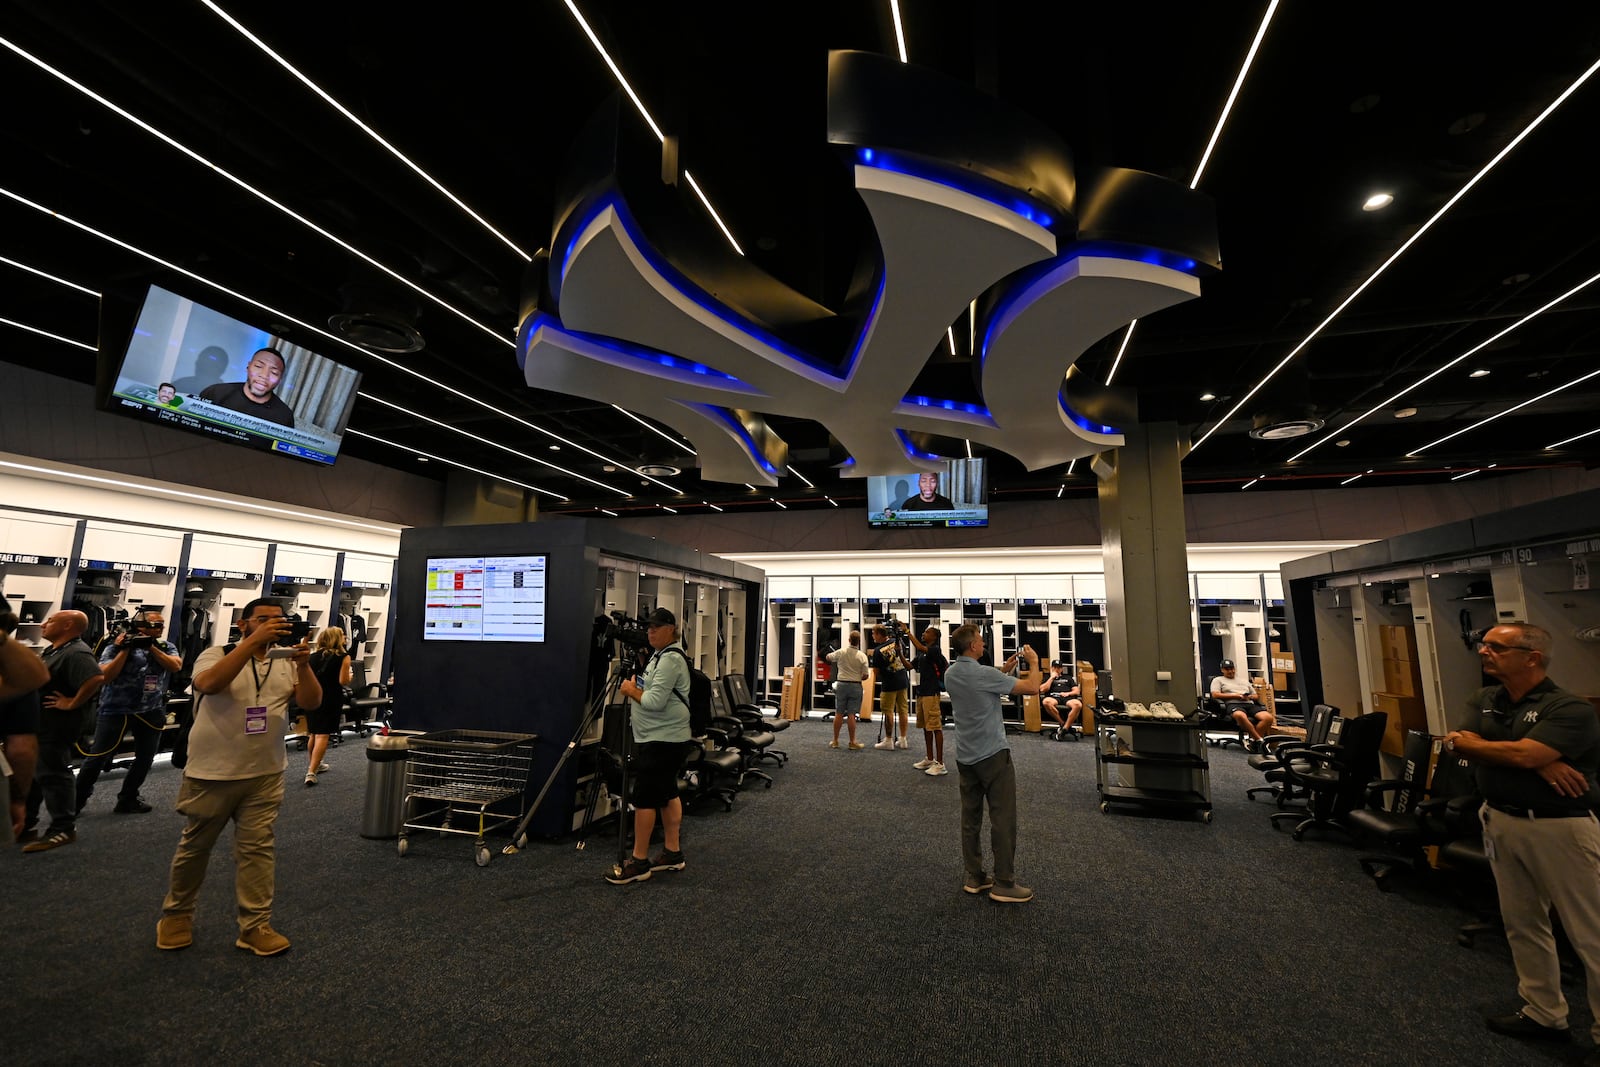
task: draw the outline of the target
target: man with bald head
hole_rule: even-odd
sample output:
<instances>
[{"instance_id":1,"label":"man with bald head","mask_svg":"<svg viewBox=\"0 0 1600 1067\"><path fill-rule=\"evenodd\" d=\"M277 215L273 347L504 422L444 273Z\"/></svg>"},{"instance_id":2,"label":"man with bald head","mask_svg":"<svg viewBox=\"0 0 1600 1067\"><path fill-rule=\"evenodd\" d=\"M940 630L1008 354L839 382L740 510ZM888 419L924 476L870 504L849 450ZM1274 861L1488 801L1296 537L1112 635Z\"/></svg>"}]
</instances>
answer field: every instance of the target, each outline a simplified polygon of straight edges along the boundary
<instances>
[{"instance_id":1,"label":"man with bald head","mask_svg":"<svg viewBox=\"0 0 1600 1067\"><path fill-rule=\"evenodd\" d=\"M41 655L51 675L41 692L37 769L28 802L27 822L30 827L36 822L41 802L50 813L50 824L45 834L23 845L24 853L47 851L75 842L76 795L70 764L74 745L85 723L93 719L98 692L105 681L94 653L81 638L89 622L82 611L62 610L45 619L41 634L49 646Z\"/></svg>"}]
</instances>

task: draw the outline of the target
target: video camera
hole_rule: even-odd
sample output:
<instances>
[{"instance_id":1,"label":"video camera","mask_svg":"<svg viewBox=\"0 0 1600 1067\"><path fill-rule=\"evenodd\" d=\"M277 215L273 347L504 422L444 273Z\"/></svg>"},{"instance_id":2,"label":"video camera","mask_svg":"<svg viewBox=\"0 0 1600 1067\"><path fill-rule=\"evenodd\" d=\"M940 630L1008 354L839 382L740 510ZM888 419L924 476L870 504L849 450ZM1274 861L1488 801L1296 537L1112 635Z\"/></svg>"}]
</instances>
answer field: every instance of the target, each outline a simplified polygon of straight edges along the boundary
<instances>
[{"instance_id":1,"label":"video camera","mask_svg":"<svg viewBox=\"0 0 1600 1067\"><path fill-rule=\"evenodd\" d=\"M637 649L648 647L648 634L645 622L641 619L630 617L624 612L617 610L609 613L609 621L602 636L605 641L615 641L625 646Z\"/></svg>"},{"instance_id":2,"label":"video camera","mask_svg":"<svg viewBox=\"0 0 1600 1067\"><path fill-rule=\"evenodd\" d=\"M107 626L106 635L109 640L113 641L125 635L120 647L125 650L148 649L154 646L156 639L151 636L140 634L138 628L143 612L137 612L129 619L114 619Z\"/></svg>"}]
</instances>

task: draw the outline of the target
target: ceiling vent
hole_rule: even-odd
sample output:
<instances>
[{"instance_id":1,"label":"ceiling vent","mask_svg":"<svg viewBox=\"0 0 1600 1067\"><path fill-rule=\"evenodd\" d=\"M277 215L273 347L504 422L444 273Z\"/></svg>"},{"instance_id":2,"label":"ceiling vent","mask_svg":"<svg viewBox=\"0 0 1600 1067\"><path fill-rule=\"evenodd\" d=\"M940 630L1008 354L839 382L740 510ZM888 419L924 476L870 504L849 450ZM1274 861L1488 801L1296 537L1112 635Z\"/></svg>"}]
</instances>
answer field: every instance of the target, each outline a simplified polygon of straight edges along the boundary
<instances>
[{"instance_id":1,"label":"ceiling vent","mask_svg":"<svg viewBox=\"0 0 1600 1067\"><path fill-rule=\"evenodd\" d=\"M1286 411L1265 411L1254 416L1249 436L1256 439L1273 441L1297 438L1312 433L1324 427L1324 420L1313 415L1309 409L1297 409Z\"/></svg>"},{"instance_id":2,"label":"ceiling vent","mask_svg":"<svg viewBox=\"0 0 1600 1067\"><path fill-rule=\"evenodd\" d=\"M636 468L636 472L647 477L671 477L679 475L683 472L679 467L661 463L641 464Z\"/></svg>"},{"instance_id":3,"label":"ceiling vent","mask_svg":"<svg viewBox=\"0 0 1600 1067\"><path fill-rule=\"evenodd\" d=\"M330 316L329 327L342 338L365 349L392 354L406 354L421 351L425 346L424 338L413 326L385 315L374 313L347 312Z\"/></svg>"}]
</instances>

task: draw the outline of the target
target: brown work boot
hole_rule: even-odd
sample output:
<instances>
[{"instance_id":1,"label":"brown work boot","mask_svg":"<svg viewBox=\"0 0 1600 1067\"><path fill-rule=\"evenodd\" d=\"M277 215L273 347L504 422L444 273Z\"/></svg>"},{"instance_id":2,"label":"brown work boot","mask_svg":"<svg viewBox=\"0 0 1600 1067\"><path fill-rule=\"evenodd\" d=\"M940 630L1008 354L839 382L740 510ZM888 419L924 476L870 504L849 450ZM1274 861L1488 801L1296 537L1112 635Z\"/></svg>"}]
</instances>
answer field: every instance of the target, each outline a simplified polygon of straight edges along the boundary
<instances>
[{"instance_id":1,"label":"brown work boot","mask_svg":"<svg viewBox=\"0 0 1600 1067\"><path fill-rule=\"evenodd\" d=\"M291 942L268 925L264 924L241 933L236 942L236 947L249 950L258 956L273 956L287 951L290 947Z\"/></svg>"},{"instance_id":2,"label":"brown work boot","mask_svg":"<svg viewBox=\"0 0 1600 1067\"><path fill-rule=\"evenodd\" d=\"M156 943L159 950L176 950L189 947L194 939L192 933L193 919L191 914L165 915L158 921Z\"/></svg>"}]
</instances>

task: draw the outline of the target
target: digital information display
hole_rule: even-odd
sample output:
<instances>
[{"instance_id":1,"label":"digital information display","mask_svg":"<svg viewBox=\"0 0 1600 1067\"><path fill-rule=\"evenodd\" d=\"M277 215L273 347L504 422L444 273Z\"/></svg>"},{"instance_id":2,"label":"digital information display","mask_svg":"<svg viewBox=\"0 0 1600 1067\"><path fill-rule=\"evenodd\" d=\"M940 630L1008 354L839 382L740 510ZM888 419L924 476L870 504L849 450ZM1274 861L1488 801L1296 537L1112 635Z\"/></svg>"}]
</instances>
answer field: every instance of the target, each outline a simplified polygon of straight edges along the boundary
<instances>
[{"instance_id":1,"label":"digital information display","mask_svg":"<svg viewBox=\"0 0 1600 1067\"><path fill-rule=\"evenodd\" d=\"M424 604L424 640L483 642L541 642L545 641L546 555L435 558L428 560Z\"/></svg>"}]
</instances>

